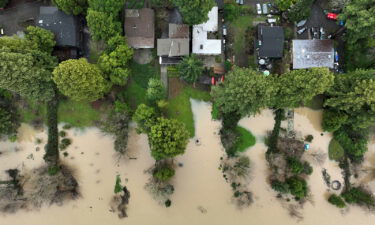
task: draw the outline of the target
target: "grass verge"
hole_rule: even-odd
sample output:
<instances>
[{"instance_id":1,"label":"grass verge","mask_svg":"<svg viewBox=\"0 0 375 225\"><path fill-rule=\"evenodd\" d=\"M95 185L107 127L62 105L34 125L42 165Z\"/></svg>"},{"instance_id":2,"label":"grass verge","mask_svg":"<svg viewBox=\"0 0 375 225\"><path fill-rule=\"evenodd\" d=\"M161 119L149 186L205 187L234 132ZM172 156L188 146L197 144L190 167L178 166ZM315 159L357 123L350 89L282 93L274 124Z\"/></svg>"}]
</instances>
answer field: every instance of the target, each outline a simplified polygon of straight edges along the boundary
<instances>
[{"instance_id":1,"label":"grass verge","mask_svg":"<svg viewBox=\"0 0 375 225\"><path fill-rule=\"evenodd\" d=\"M195 137L195 132L193 114L191 107L190 98L206 101L210 101L211 99L209 92L202 91L189 86L185 86L179 95L172 99L171 98L167 107L167 115L169 118L173 118L185 124L190 133L190 137Z\"/></svg>"},{"instance_id":2,"label":"grass verge","mask_svg":"<svg viewBox=\"0 0 375 225\"><path fill-rule=\"evenodd\" d=\"M344 150L341 145L340 145L336 139L332 138L329 144L329 158L330 160L334 160L338 161L344 157Z\"/></svg>"},{"instance_id":3,"label":"grass verge","mask_svg":"<svg viewBox=\"0 0 375 225\"><path fill-rule=\"evenodd\" d=\"M237 151L242 152L246 151L248 148L254 146L256 142L256 139L251 132L244 128L238 125L236 129L240 136L239 136L240 138L236 145Z\"/></svg>"},{"instance_id":4,"label":"grass verge","mask_svg":"<svg viewBox=\"0 0 375 225\"><path fill-rule=\"evenodd\" d=\"M78 102L70 100L64 100L66 101L61 101L59 107L58 112L58 116L59 122L64 122L69 124L75 127L84 127L93 126L95 122L100 120L101 113L93 108L92 107L90 103L86 102Z\"/></svg>"}]
</instances>

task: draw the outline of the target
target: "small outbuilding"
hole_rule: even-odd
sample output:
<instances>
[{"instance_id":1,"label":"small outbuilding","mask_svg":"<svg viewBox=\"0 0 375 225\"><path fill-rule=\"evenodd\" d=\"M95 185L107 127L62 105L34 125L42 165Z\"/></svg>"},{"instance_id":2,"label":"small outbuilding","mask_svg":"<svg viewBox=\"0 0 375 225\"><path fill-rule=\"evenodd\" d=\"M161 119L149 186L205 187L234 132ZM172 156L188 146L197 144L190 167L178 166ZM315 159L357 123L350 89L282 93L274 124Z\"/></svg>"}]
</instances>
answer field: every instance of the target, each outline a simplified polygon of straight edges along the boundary
<instances>
[{"instance_id":1,"label":"small outbuilding","mask_svg":"<svg viewBox=\"0 0 375 225\"><path fill-rule=\"evenodd\" d=\"M154 10L149 8L144 8L140 9L125 9L125 17L124 26L125 36L127 37L127 41L129 46L136 49L147 48L154 48L155 28L155 19Z\"/></svg>"},{"instance_id":2,"label":"small outbuilding","mask_svg":"<svg viewBox=\"0 0 375 225\"><path fill-rule=\"evenodd\" d=\"M311 40L293 40L292 52L293 64L293 69L302 69L318 67L323 67L334 68L334 50L333 41L329 39L327 40L322 40L315 39Z\"/></svg>"}]
</instances>

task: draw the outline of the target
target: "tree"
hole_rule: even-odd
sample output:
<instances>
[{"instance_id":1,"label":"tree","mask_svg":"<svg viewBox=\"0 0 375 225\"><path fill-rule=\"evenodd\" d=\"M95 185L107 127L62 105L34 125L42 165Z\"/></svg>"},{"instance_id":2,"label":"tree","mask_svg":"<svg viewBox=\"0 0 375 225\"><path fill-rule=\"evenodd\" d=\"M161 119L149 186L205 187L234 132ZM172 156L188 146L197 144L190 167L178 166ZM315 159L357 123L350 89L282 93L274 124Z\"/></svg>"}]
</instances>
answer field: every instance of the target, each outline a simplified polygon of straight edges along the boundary
<instances>
[{"instance_id":1,"label":"tree","mask_svg":"<svg viewBox=\"0 0 375 225\"><path fill-rule=\"evenodd\" d=\"M112 16L117 16L118 13L123 9L125 2L125 0L104 0L106 1L100 0L88 0L89 5L90 9L94 9L92 10L108 13L114 15Z\"/></svg>"},{"instance_id":2,"label":"tree","mask_svg":"<svg viewBox=\"0 0 375 225\"><path fill-rule=\"evenodd\" d=\"M164 182L169 180L170 179L175 175L175 171L172 167L167 164L163 164L156 167L153 172L153 177L160 181Z\"/></svg>"},{"instance_id":3,"label":"tree","mask_svg":"<svg viewBox=\"0 0 375 225\"><path fill-rule=\"evenodd\" d=\"M202 74L203 70L203 62L195 55L190 55L192 56L187 56L183 58L183 59L178 66L178 72L180 77L186 81L190 83L195 83Z\"/></svg>"},{"instance_id":4,"label":"tree","mask_svg":"<svg viewBox=\"0 0 375 225\"><path fill-rule=\"evenodd\" d=\"M326 110L323 111L323 114L322 127L324 131L333 132L339 129L342 125L346 123L348 119L348 115L347 114L343 112L326 109Z\"/></svg>"},{"instance_id":5,"label":"tree","mask_svg":"<svg viewBox=\"0 0 375 225\"><path fill-rule=\"evenodd\" d=\"M208 19L208 14L211 9L215 6L215 1L213 0L173 0L173 4L174 3L176 7L178 7L180 12L181 12L183 19L186 24L191 25L200 24L206 22Z\"/></svg>"},{"instance_id":6,"label":"tree","mask_svg":"<svg viewBox=\"0 0 375 225\"><path fill-rule=\"evenodd\" d=\"M22 39L14 37L2 37L0 40L0 65L0 88L2 88L16 93L22 96L33 100L42 101L48 101L54 96L53 85L51 78L51 72L56 64L56 59L48 54L39 50L35 45L35 44L26 39Z\"/></svg>"},{"instance_id":7,"label":"tree","mask_svg":"<svg viewBox=\"0 0 375 225\"><path fill-rule=\"evenodd\" d=\"M184 153L189 137L189 132L186 128L184 124L174 119L158 118L155 124L152 126L148 135L151 148L151 155L155 160L159 160L171 158Z\"/></svg>"},{"instance_id":8,"label":"tree","mask_svg":"<svg viewBox=\"0 0 375 225\"><path fill-rule=\"evenodd\" d=\"M53 33L52 32L42 28L34 26L28 26L26 30L26 38L36 45L38 49L47 53L51 54L53 49L56 44L55 37Z\"/></svg>"},{"instance_id":9,"label":"tree","mask_svg":"<svg viewBox=\"0 0 375 225\"><path fill-rule=\"evenodd\" d=\"M111 83L119 85L125 85L130 72L128 68L128 63L133 55L133 51L128 45L124 44L120 44L111 52L109 54L105 53L101 55L98 61L98 67L102 70L106 77L108 77Z\"/></svg>"},{"instance_id":10,"label":"tree","mask_svg":"<svg viewBox=\"0 0 375 225\"><path fill-rule=\"evenodd\" d=\"M0 0L0 8L3 8L8 4L9 0Z\"/></svg>"},{"instance_id":11,"label":"tree","mask_svg":"<svg viewBox=\"0 0 375 225\"><path fill-rule=\"evenodd\" d=\"M289 20L293 22L297 22L308 18L310 16L311 8L311 7L315 0L299 0L294 4L293 4L288 13Z\"/></svg>"},{"instance_id":12,"label":"tree","mask_svg":"<svg viewBox=\"0 0 375 225\"><path fill-rule=\"evenodd\" d=\"M88 6L87 0L53 0L54 4L61 10L65 12L67 14L71 14L75 15L84 14Z\"/></svg>"},{"instance_id":13,"label":"tree","mask_svg":"<svg viewBox=\"0 0 375 225\"><path fill-rule=\"evenodd\" d=\"M148 86L146 94L147 99L152 102L155 103L166 98L166 90L164 86L164 85L160 79L152 78L151 78L148 83Z\"/></svg>"},{"instance_id":14,"label":"tree","mask_svg":"<svg viewBox=\"0 0 375 225\"><path fill-rule=\"evenodd\" d=\"M215 103L222 113L227 113L236 112L242 116L245 116L258 113L262 109L269 105L274 95L275 90L274 79L271 75L267 77L260 74L260 73L248 68L233 67L235 68L227 74L226 81L221 85L212 87L211 95L212 95Z\"/></svg>"},{"instance_id":15,"label":"tree","mask_svg":"<svg viewBox=\"0 0 375 225\"><path fill-rule=\"evenodd\" d=\"M274 106L277 108L294 107L298 107L301 103L305 103L311 99L318 94L324 93L329 87L333 85L334 75L326 68L313 68L306 70L293 70L280 76L276 81L276 85L278 85L278 91L274 99Z\"/></svg>"},{"instance_id":16,"label":"tree","mask_svg":"<svg viewBox=\"0 0 375 225\"><path fill-rule=\"evenodd\" d=\"M89 8L88 11L86 18L88 27L89 27L90 33L93 39L98 41L99 40L107 40L121 33L121 24L118 20L117 22L116 16L103 12L93 10Z\"/></svg>"},{"instance_id":17,"label":"tree","mask_svg":"<svg viewBox=\"0 0 375 225\"><path fill-rule=\"evenodd\" d=\"M328 202L332 204L333 205L337 206L339 208L345 208L346 206L346 205L344 201L341 197L336 195L337 194L333 194L328 198Z\"/></svg>"},{"instance_id":18,"label":"tree","mask_svg":"<svg viewBox=\"0 0 375 225\"><path fill-rule=\"evenodd\" d=\"M77 101L94 101L102 97L108 89L108 85L107 81L103 77L101 71L95 65L88 63L85 57L77 60L74 59L65 61L59 64L53 72L53 80L56 84L59 90L65 95Z\"/></svg>"},{"instance_id":19,"label":"tree","mask_svg":"<svg viewBox=\"0 0 375 225\"><path fill-rule=\"evenodd\" d=\"M299 0L276 0L275 3L277 6L279 10L284 11L288 10L291 6L297 2Z\"/></svg>"},{"instance_id":20,"label":"tree","mask_svg":"<svg viewBox=\"0 0 375 225\"><path fill-rule=\"evenodd\" d=\"M299 177L295 176L292 177L287 179L286 182L288 185L290 192L295 198L299 200L302 199L307 196L307 190L308 192L307 185L307 184L305 180Z\"/></svg>"},{"instance_id":21,"label":"tree","mask_svg":"<svg viewBox=\"0 0 375 225\"><path fill-rule=\"evenodd\" d=\"M12 94L6 90L0 89L0 137L3 135L15 135L20 124L19 117L16 107L13 104L14 100Z\"/></svg>"},{"instance_id":22,"label":"tree","mask_svg":"<svg viewBox=\"0 0 375 225\"><path fill-rule=\"evenodd\" d=\"M138 127L137 126L137 131L141 133L148 133L153 125L155 124L156 120L156 114L154 108L146 106L145 104L140 104L136 110L133 116L133 120L137 123Z\"/></svg>"}]
</instances>

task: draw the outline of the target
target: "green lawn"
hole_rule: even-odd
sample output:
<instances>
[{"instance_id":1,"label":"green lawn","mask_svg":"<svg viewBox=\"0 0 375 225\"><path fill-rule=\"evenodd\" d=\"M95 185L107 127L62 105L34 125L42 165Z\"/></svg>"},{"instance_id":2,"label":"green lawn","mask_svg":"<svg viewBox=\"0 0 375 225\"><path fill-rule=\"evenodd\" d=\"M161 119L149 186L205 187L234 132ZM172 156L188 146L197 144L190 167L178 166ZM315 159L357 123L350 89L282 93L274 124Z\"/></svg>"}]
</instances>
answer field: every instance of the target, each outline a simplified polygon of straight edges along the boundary
<instances>
[{"instance_id":1,"label":"green lawn","mask_svg":"<svg viewBox=\"0 0 375 225\"><path fill-rule=\"evenodd\" d=\"M36 119L42 119L44 122L46 118L47 109L45 104L41 104L34 102L30 101L29 100L27 104L28 106L18 110L20 114L21 120L21 122L25 123L29 123L29 124Z\"/></svg>"},{"instance_id":2,"label":"green lawn","mask_svg":"<svg viewBox=\"0 0 375 225\"><path fill-rule=\"evenodd\" d=\"M189 86L185 86L179 95L172 99L171 98L167 107L167 116L170 118L174 118L184 123L189 131L191 137L195 137L195 132L193 115L191 107L190 98L206 101L210 101L212 96L207 92L195 89Z\"/></svg>"},{"instance_id":3,"label":"green lawn","mask_svg":"<svg viewBox=\"0 0 375 225\"><path fill-rule=\"evenodd\" d=\"M237 151L242 152L246 151L248 148L254 146L256 142L256 139L251 132L244 128L240 126L237 126L236 131L240 134L240 138L236 145Z\"/></svg>"},{"instance_id":4,"label":"green lawn","mask_svg":"<svg viewBox=\"0 0 375 225\"><path fill-rule=\"evenodd\" d=\"M92 108L90 103L84 102L78 102L70 100L65 100L59 102L58 116L59 122L69 123L71 125L75 127L84 127L93 126L95 122L100 120L101 113L93 108Z\"/></svg>"},{"instance_id":5,"label":"green lawn","mask_svg":"<svg viewBox=\"0 0 375 225\"><path fill-rule=\"evenodd\" d=\"M332 138L329 144L329 159L339 161L344 155L344 150L341 145L340 145L336 139Z\"/></svg>"}]
</instances>

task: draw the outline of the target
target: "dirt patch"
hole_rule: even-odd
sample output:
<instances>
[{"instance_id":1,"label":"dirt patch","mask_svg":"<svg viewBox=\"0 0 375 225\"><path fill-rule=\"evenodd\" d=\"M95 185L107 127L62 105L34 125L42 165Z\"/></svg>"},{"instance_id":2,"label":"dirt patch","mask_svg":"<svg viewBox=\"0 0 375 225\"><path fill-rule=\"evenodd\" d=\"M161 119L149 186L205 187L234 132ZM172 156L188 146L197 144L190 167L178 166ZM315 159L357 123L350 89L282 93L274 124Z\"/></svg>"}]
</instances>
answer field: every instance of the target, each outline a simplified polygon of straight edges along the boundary
<instances>
[{"instance_id":1,"label":"dirt patch","mask_svg":"<svg viewBox=\"0 0 375 225\"><path fill-rule=\"evenodd\" d=\"M174 77L170 77L168 80L168 96L170 99L175 97L179 95L181 92L184 86L183 82L178 78Z\"/></svg>"},{"instance_id":2,"label":"dirt patch","mask_svg":"<svg viewBox=\"0 0 375 225\"><path fill-rule=\"evenodd\" d=\"M133 57L135 61L139 64L147 64L151 62L153 58L152 54L151 49L136 49L135 48Z\"/></svg>"}]
</instances>

